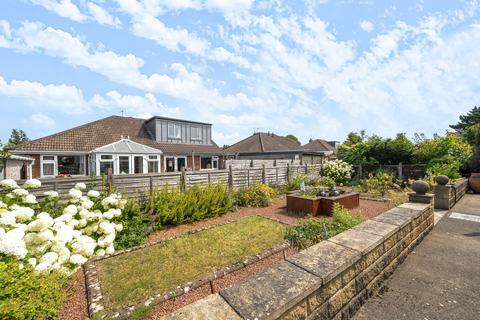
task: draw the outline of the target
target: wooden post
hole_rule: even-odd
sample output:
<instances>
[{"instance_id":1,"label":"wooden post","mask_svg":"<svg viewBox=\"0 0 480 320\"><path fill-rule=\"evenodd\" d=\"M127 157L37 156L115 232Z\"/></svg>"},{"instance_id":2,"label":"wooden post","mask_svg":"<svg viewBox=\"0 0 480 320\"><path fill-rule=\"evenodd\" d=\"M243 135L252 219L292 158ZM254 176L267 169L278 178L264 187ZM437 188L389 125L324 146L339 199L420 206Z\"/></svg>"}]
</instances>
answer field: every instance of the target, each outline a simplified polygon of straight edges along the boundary
<instances>
[{"instance_id":1,"label":"wooden post","mask_svg":"<svg viewBox=\"0 0 480 320\"><path fill-rule=\"evenodd\" d=\"M153 183L153 177L151 174L149 177L149 183L150 193L154 192L153 191L154 186Z\"/></svg>"},{"instance_id":2,"label":"wooden post","mask_svg":"<svg viewBox=\"0 0 480 320\"><path fill-rule=\"evenodd\" d=\"M251 186L250 185L250 169L247 169L247 187Z\"/></svg>"},{"instance_id":3,"label":"wooden post","mask_svg":"<svg viewBox=\"0 0 480 320\"><path fill-rule=\"evenodd\" d=\"M109 193L111 193L113 189L113 184L114 182L112 168L108 168L107 175L107 179L108 189Z\"/></svg>"},{"instance_id":4,"label":"wooden post","mask_svg":"<svg viewBox=\"0 0 480 320\"><path fill-rule=\"evenodd\" d=\"M55 181L53 187L54 191L58 191L58 183L59 182Z\"/></svg>"},{"instance_id":5,"label":"wooden post","mask_svg":"<svg viewBox=\"0 0 480 320\"><path fill-rule=\"evenodd\" d=\"M180 184L180 188L181 192L185 192L186 190L186 174L185 169L183 166L181 169Z\"/></svg>"},{"instance_id":6,"label":"wooden post","mask_svg":"<svg viewBox=\"0 0 480 320\"><path fill-rule=\"evenodd\" d=\"M286 174L287 184L291 183L290 182L290 164L287 163L287 170Z\"/></svg>"},{"instance_id":7,"label":"wooden post","mask_svg":"<svg viewBox=\"0 0 480 320\"><path fill-rule=\"evenodd\" d=\"M266 184L266 171L265 164L262 164L262 183L265 184Z\"/></svg>"},{"instance_id":8,"label":"wooden post","mask_svg":"<svg viewBox=\"0 0 480 320\"><path fill-rule=\"evenodd\" d=\"M278 167L274 168L276 169L276 184L278 187L279 183L279 176L278 169L279 171Z\"/></svg>"},{"instance_id":9,"label":"wooden post","mask_svg":"<svg viewBox=\"0 0 480 320\"><path fill-rule=\"evenodd\" d=\"M399 180L403 180L403 171L402 164L401 161L398 165L397 169L398 171L398 178Z\"/></svg>"},{"instance_id":10,"label":"wooden post","mask_svg":"<svg viewBox=\"0 0 480 320\"><path fill-rule=\"evenodd\" d=\"M232 165L229 165L229 169L228 184L230 190L234 189L233 188L233 174Z\"/></svg>"},{"instance_id":11,"label":"wooden post","mask_svg":"<svg viewBox=\"0 0 480 320\"><path fill-rule=\"evenodd\" d=\"M308 165L309 164L305 163L305 174L309 173L308 172Z\"/></svg>"},{"instance_id":12,"label":"wooden post","mask_svg":"<svg viewBox=\"0 0 480 320\"><path fill-rule=\"evenodd\" d=\"M207 174L208 183L210 184L211 182L211 176L209 171Z\"/></svg>"},{"instance_id":13,"label":"wooden post","mask_svg":"<svg viewBox=\"0 0 480 320\"><path fill-rule=\"evenodd\" d=\"M358 174L360 179L364 178L363 177L362 167L362 163L359 163L358 168Z\"/></svg>"}]
</instances>

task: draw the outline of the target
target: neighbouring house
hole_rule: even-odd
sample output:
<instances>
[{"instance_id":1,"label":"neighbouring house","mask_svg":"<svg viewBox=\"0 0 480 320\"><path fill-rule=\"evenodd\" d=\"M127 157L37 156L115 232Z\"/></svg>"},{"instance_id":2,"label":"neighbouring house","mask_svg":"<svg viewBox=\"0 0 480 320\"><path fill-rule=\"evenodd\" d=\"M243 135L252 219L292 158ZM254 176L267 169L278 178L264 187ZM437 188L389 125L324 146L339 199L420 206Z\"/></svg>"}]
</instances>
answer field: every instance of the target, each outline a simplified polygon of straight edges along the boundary
<instances>
[{"instance_id":1,"label":"neighbouring house","mask_svg":"<svg viewBox=\"0 0 480 320\"><path fill-rule=\"evenodd\" d=\"M308 143L302 146L303 150L307 153L311 153L311 163L319 163L317 158L313 158L313 153L322 153L324 157L330 160L336 158L336 151L337 141L328 141L321 139L310 139ZM314 160L317 159L317 162Z\"/></svg>"},{"instance_id":2,"label":"neighbouring house","mask_svg":"<svg viewBox=\"0 0 480 320\"><path fill-rule=\"evenodd\" d=\"M212 124L156 116L147 120L137 118L117 116L112 116L89 123L48 136L21 144L16 149L11 151L14 156L27 157L32 160L30 177L39 178L66 176L101 175L107 173L110 167L114 174L138 174L181 171L182 167L190 171L213 170L221 168L223 159L223 152L211 138L212 130Z\"/></svg>"},{"instance_id":3,"label":"neighbouring house","mask_svg":"<svg viewBox=\"0 0 480 320\"><path fill-rule=\"evenodd\" d=\"M258 132L232 145L223 151L228 159L277 160L298 160L302 163L314 164L323 162L325 158L329 158L333 153L332 151L318 148L305 149L304 147L284 137L271 133Z\"/></svg>"},{"instance_id":4,"label":"neighbouring house","mask_svg":"<svg viewBox=\"0 0 480 320\"><path fill-rule=\"evenodd\" d=\"M16 155L12 155L4 160L0 160L0 179L4 179L9 178L17 180L22 179L27 179L32 178L32 169L34 161L34 158L30 157Z\"/></svg>"}]
</instances>

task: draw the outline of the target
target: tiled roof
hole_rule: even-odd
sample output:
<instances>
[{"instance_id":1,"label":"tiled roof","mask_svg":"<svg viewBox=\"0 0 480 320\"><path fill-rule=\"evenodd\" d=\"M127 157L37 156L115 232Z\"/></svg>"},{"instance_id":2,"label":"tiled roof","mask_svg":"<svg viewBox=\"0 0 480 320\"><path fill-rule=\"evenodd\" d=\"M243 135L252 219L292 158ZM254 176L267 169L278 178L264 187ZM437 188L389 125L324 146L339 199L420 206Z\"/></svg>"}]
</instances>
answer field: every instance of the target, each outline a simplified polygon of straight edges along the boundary
<instances>
[{"instance_id":1,"label":"tiled roof","mask_svg":"<svg viewBox=\"0 0 480 320\"><path fill-rule=\"evenodd\" d=\"M225 154L229 154L231 155L239 153L265 153L269 152L290 151L302 151L302 147L294 142L284 137L273 134L265 133L256 133L240 141L235 144L224 150Z\"/></svg>"},{"instance_id":2,"label":"tiled roof","mask_svg":"<svg viewBox=\"0 0 480 320\"><path fill-rule=\"evenodd\" d=\"M335 151L335 147L328 142L324 140L320 139L314 139L316 140L312 140L307 144L302 147L302 148L307 151Z\"/></svg>"},{"instance_id":3,"label":"tiled roof","mask_svg":"<svg viewBox=\"0 0 480 320\"><path fill-rule=\"evenodd\" d=\"M144 124L145 120L131 117L111 116L45 137L27 142L20 145L14 151L28 154L29 151L68 151L89 152L95 149L118 141L128 137L132 141L162 150L164 154L190 154L194 152L198 154L222 154L222 150L212 141L212 145L188 144L162 143L157 143L147 130Z\"/></svg>"}]
</instances>

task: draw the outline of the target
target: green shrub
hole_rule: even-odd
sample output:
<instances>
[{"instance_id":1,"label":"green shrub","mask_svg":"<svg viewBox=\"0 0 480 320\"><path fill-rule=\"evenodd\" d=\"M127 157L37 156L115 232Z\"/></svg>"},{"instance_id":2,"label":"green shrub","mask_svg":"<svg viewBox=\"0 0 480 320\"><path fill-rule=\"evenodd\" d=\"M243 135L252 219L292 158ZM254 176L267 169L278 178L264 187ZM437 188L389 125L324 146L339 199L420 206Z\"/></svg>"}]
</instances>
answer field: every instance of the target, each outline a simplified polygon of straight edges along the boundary
<instances>
[{"instance_id":1,"label":"green shrub","mask_svg":"<svg viewBox=\"0 0 480 320\"><path fill-rule=\"evenodd\" d=\"M238 206L266 207L266 206L270 205L272 201L275 194L274 190L266 184L259 183L252 186L239 190L236 194L235 200L235 204Z\"/></svg>"},{"instance_id":2,"label":"green shrub","mask_svg":"<svg viewBox=\"0 0 480 320\"><path fill-rule=\"evenodd\" d=\"M434 180L436 176L441 175L445 175L449 177L451 179L457 179L461 177L460 173L459 173L462 166L462 164L458 161L450 161L446 162L437 162L429 166L429 167L426 172L427 179L427 181L429 177L433 179Z\"/></svg>"},{"instance_id":3,"label":"green shrub","mask_svg":"<svg viewBox=\"0 0 480 320\"><path fill-rule=\"evenodd\" d=\"M286 229L284 237L289 243L293 247L301 250L319 242L325 238L322 223L328 223L322 219L322 221L311 218L310 218L294 226L290 226Z\"/></svg>"},{"instance_id":4,"label":"green shrub","mask_svg":"<svg viewBox=\"0 0 480 320\"><path fill-rule=\"evenodd\" d=\"M319 219L309 218L294 226L290 226L286 229L284 237L292 247L299 249L304 249L321 241L351 228L363 221L362 217L356 217L351 214L349 210L338 204L335 204L332 212L333 218L330 222L324 218Z\"/></svg>"},{"instance_id":5,"label":"green shrub","mask_svg":"<svg viewBox=\"0 0 480 320\"><path fill-rule=\"evenodd\" d=\"M186 190L186 192L182 192L177 188L170 191L167 185L160 189L155 189L149 196L146 206L154 211L155 219L153 223L156 228L168 225L176 225L200 220L211 217L218 216L233 210L233 196L226 186L216 184L210 184L205 187L194 186Z\"/></svg>"},{"instance_id":6,"label":"green shrub","mask_svg":"<svg viewBox=\"0 0 480 320\"><path fill-rule=\"evenodd\" d=\"M363 218L353 216L350 211L339 204L335 203L332 213L333 219L329 226L329 236L333 236L349 229L359 224L363 221Z\"/></svg>"},{"instance_id":7,"label":"green shrub","mask_svg":"<svg viewBox=\"0 0 480 320\"><path fill-rule=\"evenodd\" d=\"M123 230L117 233L114 243L115 249L124 249L145 243L148 237L146 231L149 221L145 212L137 196L128 199L121 216L116 222L120 222L123 226Z\"/></svg>"},{"instance_id":8,"label":"green shrub","mask_svg":"<svg viewBox=\"0 0 480 320\"><path fill-rule=\"evenodd\" d=\"M0 261L0 319L51 319L56 318L65 298L64 288L67 282L65 276L57 272L49 273L35 273L30 266L26 266L22 269L19 268L19 264L15 262Z\"/></svg>"},{"instance_id":9,"label":"green shrub","mask_svg":"<svg viewBox=\"0 0 480 320\"><path fill-rule=\"evenodd\" d=\"M378 192L382 197L391 189L395 187L394 178L393 174L389 171L379 170L374 174L370 174L366 182L366 185L369 190L374 190Z\"/></svg>"}]
</instances>

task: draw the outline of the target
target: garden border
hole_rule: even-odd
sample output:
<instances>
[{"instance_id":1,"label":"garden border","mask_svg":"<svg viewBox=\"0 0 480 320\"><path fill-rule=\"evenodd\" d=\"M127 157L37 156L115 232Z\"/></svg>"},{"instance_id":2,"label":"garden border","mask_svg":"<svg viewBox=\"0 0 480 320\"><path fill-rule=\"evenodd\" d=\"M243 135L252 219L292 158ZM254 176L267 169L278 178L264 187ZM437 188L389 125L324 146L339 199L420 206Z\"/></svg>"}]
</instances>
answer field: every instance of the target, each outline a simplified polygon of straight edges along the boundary
<instances>
[{"instance_id":1,"label":"garden border","mask_svg":"<svg viewBox=\"0 0 480 320\"><path fill-rule=\"evenodd\" d=\"M153 294L143 302L125 308L115 313L111 318L126 319L136 309L142 306L149 306L153 304L158 304L163 302L183 295L192 290L200 287L215 280L221 279L227 275L286 250L291 247L287 242L283 242L255 255L247 257L243 260L221 268L210 273L205 276L180 285L173 289ZM275 219L258 214L247 216L217 224L199 228L174 236L118 251L111 254L90 259L83 266L85 281L87 299L88 313L90 318L104 310L103 297L99 278L95 262L121 255L173 240L180 237L196 233L235 222L250 217L261 217L288 226L289 224ZM108 315L104 314L100 318L104 318Z\"/></svg>"}]
</instances>

